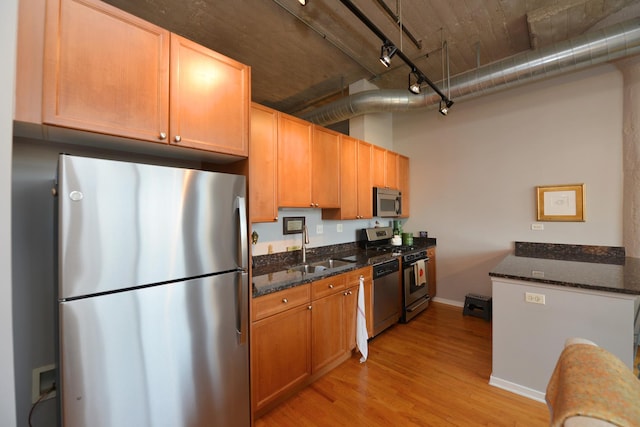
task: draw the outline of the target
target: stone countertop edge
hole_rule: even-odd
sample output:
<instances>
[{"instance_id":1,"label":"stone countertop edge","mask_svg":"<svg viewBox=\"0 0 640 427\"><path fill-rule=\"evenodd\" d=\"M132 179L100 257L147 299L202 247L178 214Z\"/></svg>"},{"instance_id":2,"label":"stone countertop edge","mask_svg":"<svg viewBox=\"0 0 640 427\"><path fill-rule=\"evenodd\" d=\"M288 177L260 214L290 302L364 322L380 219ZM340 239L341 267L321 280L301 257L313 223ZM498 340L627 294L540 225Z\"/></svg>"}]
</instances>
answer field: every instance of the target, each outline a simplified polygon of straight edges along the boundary
<instances>
[{"instance_id":1,"label":"stone countertop edge","mask_svg":"<svg viewBox=\"0 0 640 427\"><path fill-rule=\"evenodd\" d=\"M618 264L590 262L521 256L509 254L489 272L489 276L568 287L634 295L640 295L640 259L628 257L624 258L624 263Z\"/></svg>"},{"instance_id":2,"label":"stone countertop edge","mask_svg":"<svg viewBox=\"0 0 640 427\"><path fill-rule=\"evenodd\" d=\"M313 274L302 274L301 272L291 270L285 266L276 266L274 271L263 273L252 277L252 297L255 298L290 288L351 271L371 265L368 258L365 250L358 248L350 251L330 255L331 257L337 259L355 256L356 260L353 264L325 270L319 273ZM414 237L414 243L417 249L426 249L430 247L436 246L436 239L430 237L424 241L419 241ZM390 260L398 257L389 253L388 256ZM382 261L379 254L375 257L377 261ZM316 262L313 259L308 262Z\"/></svg>"}]
</instances>

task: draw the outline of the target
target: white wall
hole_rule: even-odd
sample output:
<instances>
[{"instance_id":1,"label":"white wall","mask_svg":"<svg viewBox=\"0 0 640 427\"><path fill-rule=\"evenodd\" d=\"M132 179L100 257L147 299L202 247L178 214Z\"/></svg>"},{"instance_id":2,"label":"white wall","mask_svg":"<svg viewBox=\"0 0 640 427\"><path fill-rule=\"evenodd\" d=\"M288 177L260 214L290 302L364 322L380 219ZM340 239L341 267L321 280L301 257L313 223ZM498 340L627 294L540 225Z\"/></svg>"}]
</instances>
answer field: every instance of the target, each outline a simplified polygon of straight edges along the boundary
<instances>
[{"instance_id":1,"label":"white wall","mask_svg":"<svg viewBox=\"0 0 640 427\"><path fill-rule=\"evenodd\" d=\"M3 67L0 67L0 197L2 201L0 205L0 343L0 379L0 425L9 427L17 425L16 420L14 386L14 370L12 320L12 298L11 249L11 180L12 134L15 67L18 0L3 0L0 4L0 14L3 18L0 28L0 50L3 54ZM26 420L22 420L21 425L25 424Z\"/></svg>"},{"instance_id":2,"label":"white wall","mask_svg":"<svg viewBox=\"0 0 640 427\"><path fill-rule=\"evenodd\" d=\"M429 236L437 238L437 262L438 298L462 304L467 293L492 294L488 272L511 249L516 241L622 246L622 77L614 66L603 66L455 104L446 118L433 109L394 114L394 150L410 156L411 215L405 226L407 231L428 230ZM536 222L535 186L572 183L586 183L586 223L544 222L544 231L531 231L531 224Z\"/></svg>"}]
</instances>

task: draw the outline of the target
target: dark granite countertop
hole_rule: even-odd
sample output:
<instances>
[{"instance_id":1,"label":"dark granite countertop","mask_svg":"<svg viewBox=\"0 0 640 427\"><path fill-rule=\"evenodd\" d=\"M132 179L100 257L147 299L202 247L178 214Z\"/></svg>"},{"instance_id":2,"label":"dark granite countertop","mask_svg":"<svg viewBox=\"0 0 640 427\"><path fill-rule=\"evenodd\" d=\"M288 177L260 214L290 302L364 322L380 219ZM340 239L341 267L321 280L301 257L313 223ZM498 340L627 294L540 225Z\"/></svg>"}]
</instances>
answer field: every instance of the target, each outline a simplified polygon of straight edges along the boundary
<instances>
[{"instance_id":1,"label":"dark granite countertop","mask_svg":"<svg viewBox=\"0 0 640 427\"><path fill-rule=\"evenodd\" d=\"M371 253L354 245L346 248L341 246L339 253L333 247L321 251L312 257L308 257L308 264L328 259L346 259L352 261L352 264L316 272L312 274L305 274L290 268L298 264L289 260L282 263L274 262L268 265L261 261L259 268L254 268L254 273L252 279L252 294L254 298L324 278L340 274L396 258L398 256L391 253ZM418 249L425 249L436 244L436 239L432 238L422 239L414 238L414 246Z\"/></svg>"},{"instance_id":2,"label":"dark granite countertop","mask_svg":"<svg viewBox=\"0 0 640 427\"><path fill-rule=\"evenodd\" d=\"M578 261L562 259L548 259L530 256L520 256L511 254L507 256L489 272L489 276L570 287L636 295L640 295L640 258L623 257L623 261L615 263L588 261Z\"/></svg>"}]
</instances>

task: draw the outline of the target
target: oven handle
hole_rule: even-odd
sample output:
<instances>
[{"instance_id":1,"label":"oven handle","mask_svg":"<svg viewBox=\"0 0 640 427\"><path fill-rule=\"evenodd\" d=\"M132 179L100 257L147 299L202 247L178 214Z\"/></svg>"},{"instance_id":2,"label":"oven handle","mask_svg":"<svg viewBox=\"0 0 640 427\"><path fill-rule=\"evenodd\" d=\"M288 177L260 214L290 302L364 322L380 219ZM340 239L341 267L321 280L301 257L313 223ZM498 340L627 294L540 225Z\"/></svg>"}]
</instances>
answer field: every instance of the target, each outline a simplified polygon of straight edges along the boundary
<instances>
[{"instance_id":1,"label":"oven handle","mask_svg":"<svg viewBox=\"0 0 640 427\"><path fill-rule=\"evenodd\" d=\"M415 259L417 260L412 260L412 261L408 263L404 263L403 266L404 269L408 269L409 267L413 268L417 261L421 260L419 259ZM424 258L422 258L425 262L426 263L430 261L430 258L428 257Z\"/></svg>"},{"instance_id":2,"label":"oven handle","mask_svg":"<svg viewBox=\"0 0 640 427\"><path fill-rule=\"evenodd\" d=\"M410 313L416 310L423 305L428 303L430 298L430 296L427 296L421 303L409 308L408 307L406 311Z\"/></svg>"}]
</instances>

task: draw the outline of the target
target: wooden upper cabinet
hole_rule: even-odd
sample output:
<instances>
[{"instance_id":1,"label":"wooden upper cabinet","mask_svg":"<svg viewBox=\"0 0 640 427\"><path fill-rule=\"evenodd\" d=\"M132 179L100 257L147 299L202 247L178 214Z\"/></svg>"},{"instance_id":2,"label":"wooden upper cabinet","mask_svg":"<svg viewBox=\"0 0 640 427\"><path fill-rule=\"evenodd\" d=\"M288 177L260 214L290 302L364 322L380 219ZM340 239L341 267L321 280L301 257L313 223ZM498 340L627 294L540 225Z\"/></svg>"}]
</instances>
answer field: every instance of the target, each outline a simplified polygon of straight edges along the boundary
<instances>
[{"instance_id":1,"label":"wooden upper cabinet","mask_svg":"<svg viewBox=\"0 0 640 427\"><path fill-rule=\"evenodd\" d=\"M182 146L242 156L248 156L248 147L250 103L250 68L245 65L175 34L171 34L170 142Z\"/></svg>"},{"instance_id":2,"label":"wooden upper cabinet","mask_svg":"<svg viewBox=\"0 0 640 427\"><path fill-rule=\"evenodd\" d=\"M169 63L170 33L98 0L48 0L45 27L45 43L43 87L43 123L150 141L162 141L161 133L168 133L169 95Z\"/></svg>"},{"instance_id":3,"label":"wooden upper cabinet","mask_svg":"<svg viewBox=\"0 0 640 427\"><path fill-rule=\"evenodd\" d=\"M322 218L334 220L372 218L371 156L371 145L367 143L345 135L341 135L340 150L341 162L340 177L340 209L323 209Z\"/></svg>"},{"instance_id":4,"label":"wooden upper cabinet","mask_svg":"<svg viewBox=\"0 0 640 427\"><path fill-rule=\"evenodd\" d=\"M44 37L42 123L133 139L164 143L168 142L198 149L246 157L248 153L250 90L250 68L98 0L47 0ZM26 106L19 105L16 118L28 117Z\"/></svg>"},{"instance_id":5,"label":"wooden upper cabinet","mask_svg":"<svg viewBox=\"0 0 640 427\"><path fill-rule=\"evenodd\" d=\"M15 106L14 119L18 121L41 124L42 120L44 41L44 28L46 5L46 0L19 0L18 5L18 29L17 36Z\"/></svg>"},{"instance_id":6,"label":"wooden upper cabinet","mask_svg":"<svg viewBox=\"0 0 640 427\"><path fill-rule=\"evenodd\" d=\"M397 159L397 164L398 188L402 194L402 217L410 217L410 198L409 175L409 168L410 162L408 157L402 155L398 155Z\"/></svg>"},{"instance_id":7,"label":"wooden upper cabinet","mask_svg":"<svg viewBox=\"0 0 640 427\"><path fill-rule=\"evenodd\" d=\"M372 179L372 187L386 187L386 180L385 176L386 170L386 150L383 148L372 144L372 171L371 175Z\"/></svg>"},{"instance_id":8,"label":"wooden upper cabinet","mask_svg":"<svg viewBox=\"0 0 640 427\"><path fill-rule=\"evenodd\" d=\"M358 171L357 175L358 181L357 193L358 201L358 218L367 219L373 217L373 189L372 180L372 145L363 141L358 141Z\"/></svg>"},{"instance_id":9,"label":"wooden upper cabinet","mask_svg":"<svg viewBox=\"0 0 640 427\"><path fill-rule=\"evenodd\" d=\"M357 180L358 168L357 157L358 141L354 138L345 135L341 135L340 142L340 209L323 209L322 216L323 219L356 219L358 214Z\"/></svg>"},{"instance_id":10,"label":"wooden upper cabinet","mask_svg":"<svg viewBox=\"0 0 640 427\"><path fill-rule=\"evenodd\" d=\"M312 124L308 122L286 114L280 113L278 123L277 175L278 185L278 206L283 207L312 207L311 192L311 152Z\"/></svg>"},{"instance_id":11,"label":"wooden upper cabinet","mask_svg":"<svg viewBox=\"0 0 640 427\"><path fill-rule=\"evenodd\" d=\"M396 189L399 189L398 176L398 154L394 152L386 150L385 155L385 164L386 168L385 175L385 187Z\"/></svg>"},{"instance_id":12,"label":"wooden upper cabinet","mask_svg":"<svg viewBox=\"0 0 640 427\"><path fill-rule=\"evenodd\" d=\"M313 130L311 159L312 185L312 201L314 207L325 208L336 208L340 207L340 186L341 180L340 157L340 133L314 125Z\"/></svg>"},{"instance_id":13,"label":"wooden upper cabinet","mask_svg":"<svg viewBox=\"0 0 640 427\"><path fill-rule=\"evenodd\" d=\"M278 111L253 103L251 109L251 125L249 152L249 207L251 222L272 222L277 221L278 208L277 203L277 145Z\"/></svg>"}]
</instances>

